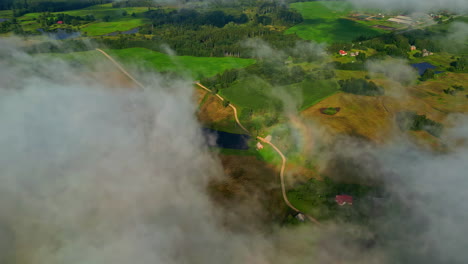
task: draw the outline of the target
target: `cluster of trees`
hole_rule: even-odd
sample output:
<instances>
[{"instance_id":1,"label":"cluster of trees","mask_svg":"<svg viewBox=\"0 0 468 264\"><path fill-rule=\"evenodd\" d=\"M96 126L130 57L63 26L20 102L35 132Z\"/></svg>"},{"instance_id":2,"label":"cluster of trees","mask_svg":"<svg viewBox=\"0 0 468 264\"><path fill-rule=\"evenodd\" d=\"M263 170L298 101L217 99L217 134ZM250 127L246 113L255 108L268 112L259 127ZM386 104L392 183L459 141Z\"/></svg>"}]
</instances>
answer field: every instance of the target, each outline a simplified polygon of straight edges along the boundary
<instances>
[{"instance_id":1,"label":"cluster of trees","mask_svg":"<svg viewBox=\"0 0 468 264\"><path fill-rule=\"evenodd\" d=\"M368 213L363 204L365 203L364 198L368 196L376 196L383 192L380 187L374 187L357 184L340 183L328 177L324 177L323 180L311 179L303 183L296 184L295 188L288 192L288 196L306 203L320 211L319 219L335 219L339 218L343 220L361 222L368 217ZM346 194L352 196L354 201L353 206L338 206L335 200L336 195L340 195L341 194ZM361 200L361 204L357 201Z\"/></svg>"},{"instance_id":2,"label":"cluster of trees","mask_svg":"<svg viewBox=\"0 0 468 264\"><path fill-rule=\"evenodd\" d=\"M293 47L299 38L293 35L284 35L282 32L273 30L267 27L259 25L246 24L242 25L228 24L224 28L220 28L212 26L204 26L194 29L190 27L166 25L157 29L157 34L150 39L143 37L136 38L123 35L116 39L103 39L99 41L108 47L118 49L132 47L142 47L162 52L161 45L167 45L179 55L189 55L196 56L217 57L230 56L247 58L252 56L250 50L242 45L242 41L248 38L260 38L267 43L277 49L285 49L289 47ZM152 32L151 26L147 26L140 29L140 33L147 34Z\"/></svg>"},{"instance_id":3,"label":"cluster of trees","mask_svg":"<svg viewBox=\"0 0 468 264\"><path fill-rule=\"evenodd\" d=\"M65 24L73 25L75 26L79 25L81 21L91 22L96 20L94 16L92 15L87 15L83 17L79 16L74 16L66 14L61 13L59 14L52 14L48 12L42 14L36 19L39 24L43 27L47 27L57 23L57 21L62 21L64 25Z\"/></svg>"},{"instance_id":4,"label":"cluster of trees","mask_svg":"<svg viewBox=\"0 0 468 264\"><path fill-rule=\"evenodd\" d=\"M422 81L427 81L425 80L433 79L435 76L435 72L434 70L429 68L430 69L426 69L423 74L419 79Z\"/></svg>"},{"instance_id":5,"label":"cluster of trees","mask_svg":"<svg viewBox=\"0 0 468 264\"><path fill-rule=\"evenodd\" d=\"M468 71L468 57L466 56L462 56L464 57L458 58L454 61L450 63L450 67L448 69L449 71L456 72L464 72Z\"/></svg>"},{"instance_id":6,"label":"cluster of trees","mask_svg":"<svg viewBox=\"0 0 468 264\"><path fill-rule=\"evenodd\" d=\"M338 82L341 88L341 90L345 92L354 94L371 96L382 95L384 94L384 89L381 87L377 86L374 82L370 81L366 81L365 79L360 79L350 78L352 79L344 80L339 80Z\"/></svg>"},{"instance_id":7,"label":"cluster of trees","mask_svg":"<svg viewBox=\"0 0 468 264\"><path fill-rule=\"evenodd\" d=\"M405 111L399 112L396 116L397 122L401 130L408 130L419 131L423 130L434 136L439 137L443 130L443 125L426 117L426 115L419 115L415 112L411 111Z\"/></svg>"},{"instance_id":8,"label":"cluster of trees","mask_svg":"<svg viewBox=\"0 0 468 264\"><path fill-rule=\"evenodd\" d=\"M453 86L446 89L443 90L443 91L445 94L456 95L456 93L460 91L464 91L466 89L462 86L460 85L451 85Z\"/></svg>"},{"instance_id":9,"label":"cluster of trees","mask_svg":"<svg viewBox=\"0 0 468 264\"><path fill-rule=\"evenodd\" d=\"M210 25L218 27L222 27L231 22L242 24L248 22L248 18L246 14L242 13L239 17L235 17L224 12L219 10L214 11L202 12L204 13L199 12L194 9L185 9L175 10L168 12L164 9L159 9L155 10L151 10L145 13L145 16L150 19L151 19L152 25L156 26L167 25L165 24L176 25L189 26L196 27L204 25Z\"/></svg>"},{"instance_id":10,"label":"cluster of trees","mask_svg":"<svg viewBox=\"0 0 468 264\"><path fill-rule=\"evenodd\" d=\"M3 22L0 23L0 33L4 33L13 32L16 34L22 34L23 32L22 26L18 24L16 19L11 19L13 20L7 20Z\"/></svg>"},{"instance_id":11,"label":"cluster of trees","mask_svg":"<svg viewBox=\"0 0 468 264\"><path fill-rule=\"evenodd\" d=\"M329 63L330 66L339 70L346 70L357 71L361 71L366 69L365 64L362 62L347 63L343 63L336 61Z\"/></svg>"},{"instance_id":12,"label":"cluster of trees","mask_svg":"<svg viewBox=\"0 0 468 264\"><path fill-rule=\"evenodd\" d=\"M303 18L301 14L295 11L289 9L283 4L274 1L272 2L264 1L266 2L259 2L256 9L256 13L253 19L254 23L266 25L280 25L291 26L303 22Z\"/></svg>"},{"instance_id":13,"label":"cluster of trees","mask_svg":"<svg viewBox=\"0 0 468 264\"><path fill-rule=\"evenodd\" d=\"M0 4L0 8L7 9L12 9L15 17L21 16L27 13L36 12L58 12L68 10L78 9L87 7L92 5L108 3L112 1L108 0L4 0L7 1Z\"/></svg>"},{"instance_id":14,"label":"cluster of trees","mask_svg":"<svg viewBox=\"0 0 468 264\"><path fill-rule=\"evenodd\" d=\"M146 7L150 8L152 7L156 7L159 5L155 2L157 1L149 0L130 0L132 1L127 0L125 1L121 1L113 2L112 5L113 8L117 8L134 7Z\"/></svg>"}]
</instances>

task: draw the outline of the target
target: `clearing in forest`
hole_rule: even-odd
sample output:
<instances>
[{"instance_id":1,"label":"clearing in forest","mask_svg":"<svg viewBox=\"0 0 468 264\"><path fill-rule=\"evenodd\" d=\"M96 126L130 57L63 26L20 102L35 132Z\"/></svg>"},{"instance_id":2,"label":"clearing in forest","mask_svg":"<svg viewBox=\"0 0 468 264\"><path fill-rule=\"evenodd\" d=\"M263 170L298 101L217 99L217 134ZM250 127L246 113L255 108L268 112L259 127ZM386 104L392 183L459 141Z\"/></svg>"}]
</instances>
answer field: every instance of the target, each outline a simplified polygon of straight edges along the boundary
<instances>
[{"instance_id":1,"label":"clearing in forest","mask_svg":"<svg viewBox=\"0 0 468 264\"><path fill-rule=\"evenodd\" d=\"M326 2L322 1L316 1L312 2L304 2L294 3L290 5L292 9L294 9L301 13L305 21L287 30L285 34L296 34L303 39L329 43L338 42L349 42L361 36L374 36L379 35L382 31L345 18L351 12L351 6L349 3L342 1L330 1Z\"/></svg>"}]
</instances>

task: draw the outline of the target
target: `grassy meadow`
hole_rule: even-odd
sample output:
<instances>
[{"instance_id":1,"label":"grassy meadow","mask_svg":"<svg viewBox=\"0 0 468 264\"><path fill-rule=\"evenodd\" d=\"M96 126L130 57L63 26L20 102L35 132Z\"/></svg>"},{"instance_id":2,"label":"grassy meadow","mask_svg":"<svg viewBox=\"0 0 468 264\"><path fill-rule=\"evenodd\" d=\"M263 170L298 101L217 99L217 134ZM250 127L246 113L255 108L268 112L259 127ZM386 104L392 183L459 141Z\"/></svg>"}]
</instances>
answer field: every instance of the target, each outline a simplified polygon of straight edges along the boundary
<instances>
[{"instance_id":1,"label":"grassy meadow","mask_svg":"<svg viewBox=\"0 0 468 264\"><path fill-rule=\"evenodd\" d=\"M381 33L383 31L372 28L364 24L353 21L345 18L351 10L351 6L349 3L340 1L332 2L315 1L313 2L304 2L294 3L290 5L292 9L294 9L301 13L304 18L304 22L291 28L286 31L286 34L296 34L303 39L329 43L336 42L346 42L351 41L362 35L369 36L375 36Z\"/></svg>"},{"instance_id":2,"label":"grassy meadow","mask_svg":"<svg viewBox=\"0 0 468 264\"><path fill-rule=\"evenodd\" d=\"M195 78L207 77L215 75L228 69L245 67L256 62L254 59L246 59L227 57L204 57L182 56L171 56L163 53L157 52L143 48L127 48L129 49L109 50L105 50L113 57L123 64L129 66L134 66L146 69L150 69L158 71L171 71L181 73L185 72L187 76ZM76 61L85 64L91 64L103 56L98 51L87 51L85 52L78 52L66 54L48 54L38 55Z\"/></svg>"},{"instance_id":3,"label":"grassy meadow","mask_svg":"<svg viewBox=\"0 0 468 264\"><path fill-rule=\"evenodd\" d=\"M51 13L54 14L64 13L73 16L83 16L91 15L95 17L97 21L80 26L79 28L82 33L85 33L89 36L97 36L119 31L125 31L144 25L145 19L142 14L148 10L146 7L113 8L111 4L104 4L102 5L97 5L81 9L75 10ZM40 13L29 13L19 18L21 25L27 30L36 30L42 26L34 20L42 14ZM107 16L111 17L108 23L102 20ZM123 16L124 11L127 12L127 16ZM135 12L135 17L130 15ZM1 12L0 17L2 17Z\"/></svg>"},{"instance_id":4,"label":"grassy meadow","mask_svg":"<svg viewBox=\"0 0 468 264\"><path fill-rule=\"evenodd\" d=\"M109 53L121 61L128 64L135 64L161 71L165 71L184 72L194 78L209 77L223 72L228 69L237 68L242 68L255 63L255 59L246 59L230 57L205 57L183 56L172 56L162 53L153 51L143 48L127 48L129 49L109 50Z\"/></svg>"}]
</instances>

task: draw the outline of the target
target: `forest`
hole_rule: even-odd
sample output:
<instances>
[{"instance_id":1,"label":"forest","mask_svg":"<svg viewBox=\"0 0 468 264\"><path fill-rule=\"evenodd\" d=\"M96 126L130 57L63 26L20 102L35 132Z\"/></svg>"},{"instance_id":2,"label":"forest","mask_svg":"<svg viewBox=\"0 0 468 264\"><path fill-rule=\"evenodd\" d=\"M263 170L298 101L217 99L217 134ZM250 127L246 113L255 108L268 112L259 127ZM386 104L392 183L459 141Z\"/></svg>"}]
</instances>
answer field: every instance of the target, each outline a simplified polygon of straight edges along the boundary
<instances>
[{"instance_id":1,"label":"forest","mask_svg":"<svg viewBox=\"0 0 468 264\"><path fill-rule=\"evenodd\" d=\"M18 17L28 13L39 12L57 12L85 8L93 5L109 3L112 1L110 0L51 0L47 1L39 0L2 0L0 3L0 10L5 10L12 9L15 17Z\"/></svg>"}]
</instances>

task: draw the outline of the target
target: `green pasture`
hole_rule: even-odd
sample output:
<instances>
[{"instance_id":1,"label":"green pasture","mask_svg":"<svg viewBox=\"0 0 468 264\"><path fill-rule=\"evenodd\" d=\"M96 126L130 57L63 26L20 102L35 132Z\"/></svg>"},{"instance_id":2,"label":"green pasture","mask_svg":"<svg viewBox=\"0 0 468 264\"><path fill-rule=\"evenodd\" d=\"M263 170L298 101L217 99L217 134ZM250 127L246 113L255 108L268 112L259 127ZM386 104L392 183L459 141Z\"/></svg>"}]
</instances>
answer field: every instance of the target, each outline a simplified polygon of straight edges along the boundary
<instances>
[{"instance_id":1,"label":"green pasture","mask_svg":"<svg viewBox=\"0 0 468 264\"><path fill-rule=\"evenodd\" d=\"M294 9L301 13L304 18L304 22L288 29L285 34L296 34L303 39L329 43L338 42L348 42L353 40L362 35L367 36L374 36L379 35L382 31L354 21L345 18L351 10L351 6L349 3L340 1L327 2L319 1L312 2L306 2L294 3L290 5L292 9Z\"/></svg>"},{"instance_id":2,"label":"green pasture","mask_svg":"<svg viewBox=\"0 0 468 264\"><path fill-rule=\"evenodd\" d=\"M57 14L62 13L74 16L80 16L93 15L97 20L88 24L81 26L80 30L90 36L104 35L110 33L118 31L126 31L144 25L145 19L142 14L148 10L146 7L113 8L111 4L104 4L102 5L97 5L81 9L61 12L55 12L51 14ZM39 17L42 13L29 13L19 18L19 20L25 30L35 30L42 27L34 19ZM107 16L111 17L110 18L109 22L104 22L103 18ZM124 11L128 12L126 16L122 15ZM130 15L135 12L135 17Z\"/></svg>"},{"instance_id":3,"label":"green pasture","mask_svg":"<svg viewBox=\"0 0 468 264\"><path fill-rule=\"evenodd\" d=\"M135 18L128 16L127 17L123 17L116 20L107 22L101 21L94 22L81 27L80 31L84 34L86 34L89 36L96 36L103 35L118 31L127 31L140 26L144 25L144 19Z\"/></svg>"},{"instance_id":4,"label":"green pasture","mask_svg":"<svg viewBox=\"0 0 468 264\"><path fill-rule=\"evenodd\" d=\"M0 18L8 19L13 17L13 14L11 10L0 10Z\"/></svg>"},{"instance_id":5,"label":"green pasture","mask_svg":"<svg viewBox=\"0 0 468 264\"><path fill-rule=\"evenodd\" d=\"M235 105L244 108L251 109L256 112L267 112L274 109L279 110L278 105L282 104L281 98L288 97L296 103L299 111L305 109L336 93L339 89L337 83L333 80L308 80L290 85L281 87L273 87L268 83L256 77L248 77L237 82L230 87L221 89L219 93Z\"/></svg>"},{"instance_id":6,"label":"green pasture","mask_svg":"<svg viewBox=\"0 0 468 264\"><path fill-rule=\"evenodd\" d=\"M181 73L185 73L195 78L209 77L223 72L228 69L237 68L242 68L255 63L255 59L247 59L228 57L205 57L183 56L172 56L162 53L153 51L143 48L127 48L129 49L109 50L109 53L121 61L128 64L134 64L137 66L142 66L158 70L159 71L172 71Z\"/></svg>"},{"instance_id":7,"label":"green pasture","mask_svg":"<svg viewBox=\"0 0 468 264\"><path fill-rule=\"evenodd\" d=\"M110 55L123 64L127 66L133 66L145 69L151 69L159 71L171 71L181 73L185 73L195 78L207 77L215 75L228 69L245 67L256 62L252 59L246 59L227 57L204 57L182 56L172 56L162 53L153 51L143 48L127 48L129 49L110 50L106 50ZM101 54L96 51L87 51L85 52L77 52L65 54L43 54L38 56L44 56L76 61L85 64L92 64L99 60L104 59Z\"/></svg>"},{"instance_id":8,"label":"green pasture","mask_svg":"<svg viewBox=\"0 0 468 264\"><path fill-rule=\"evenodd\" d=\"M307 80L300 83L293 84L285 87L285 90L293 96L299 104L298 105L299 110L303 110L313 105L334 94L339 91L338 84L333 80Z\"/></svg>"}]
</instances>

